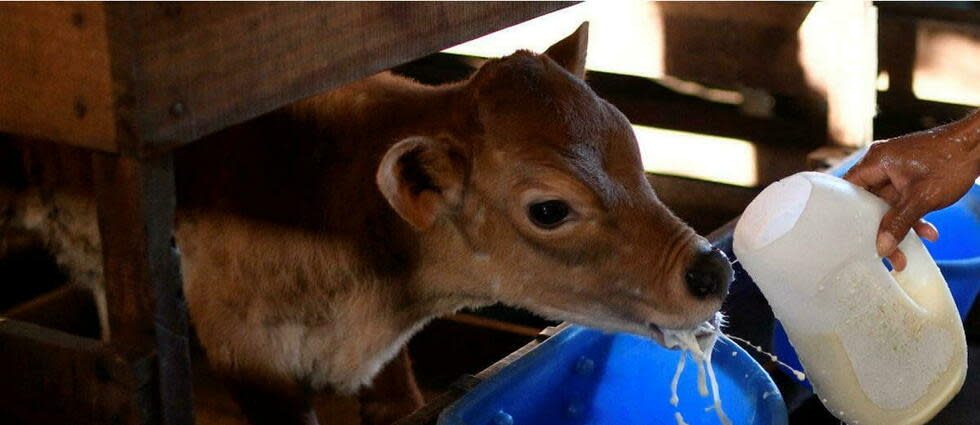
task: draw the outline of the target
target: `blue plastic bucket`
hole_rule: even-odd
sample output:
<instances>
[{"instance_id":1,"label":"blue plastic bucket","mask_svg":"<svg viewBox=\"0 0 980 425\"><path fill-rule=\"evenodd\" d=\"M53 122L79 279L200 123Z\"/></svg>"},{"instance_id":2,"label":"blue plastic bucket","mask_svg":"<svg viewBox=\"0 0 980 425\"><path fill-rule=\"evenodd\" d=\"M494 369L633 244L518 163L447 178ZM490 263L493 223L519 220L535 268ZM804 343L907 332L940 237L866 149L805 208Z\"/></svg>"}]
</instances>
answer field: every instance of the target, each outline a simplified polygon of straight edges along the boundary
<instances>
[{"instance_id":1,"label":"blue plastic bucket","mask_svg":"<svg viewBox=\"0 0 980 425\"><path fill-rule=\"evenodd\" d=\"M680 355L679 351L665 349L648 339L626 334L609 334L595 330L574 326L559 333L479 385L444 411L439 418L438 425L488 425L627 424L676 425L675 412L680 412L686 422L692 425L715 425L720 423L714 411L705 411L712 403L711 397L700 397L696 382L697 368L689 359L678 386L679 406L669 405L671 381ZM787 412L782 398L768 374L738 346L725 337L716 344L713 362L724 409L734 424L755 425L787 425Z\"/></svg>"},{"instance_id":2,"label":"blue plastic bucket","mask_svg":"<svg viewBox=\"0 0 980 425\"><path fill-rule=\"evenodd\" d=\"M924 243L946 279L962 319L966 318L980 292L980 185L974 185L964 197L949 207L926 215L925 219L933 223L939 231L941 237L935 243Z\"/></svg>"}]
</instances>

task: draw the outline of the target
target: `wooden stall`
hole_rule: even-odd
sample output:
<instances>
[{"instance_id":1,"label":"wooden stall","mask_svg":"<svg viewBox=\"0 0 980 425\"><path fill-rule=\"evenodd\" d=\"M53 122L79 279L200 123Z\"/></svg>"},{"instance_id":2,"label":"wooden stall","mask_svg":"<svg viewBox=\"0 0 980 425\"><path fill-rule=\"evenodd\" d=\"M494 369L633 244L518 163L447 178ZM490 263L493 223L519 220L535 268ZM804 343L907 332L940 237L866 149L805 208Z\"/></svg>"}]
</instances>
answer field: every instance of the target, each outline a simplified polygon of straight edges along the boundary
<instances>
[{"instance_id":1,"label":"wooden stall","mask_svg":"<svg viewBox=\"0 0 980 425\"><path fill-rule=\"evenodd\" d=\"M179 255L172 242L175 201L172 149L300 99L482 35L567 6L568 2L452 4L354 3L195 3L147 4L103 3L45 3L5 5L0 21L0 132L29 136L91 149L105 272L111 341L107 343L12 319L0 319L0 412L6 419L29 423L194 424L188 344L187 313L181 293Z\"/></svg>"},{"instance_id":2,"label":"wooden stall","mask_svg":"<svg viewBox=\"0 0 980 425\"><path fill-rule=\"evenodd\" d=\"M73 289L61 289L9 312L0 321L0 417L26 423L133 424L194 424L187 314L181 292L180 259L172 241L175 200L172 149L312 95L573 4L569 2L383 3L156 3L93 3L6 4L0 16L0 132L49 140L90 150L103 251L111 340L100 342L96 332L78 332L66 318L92 316ZM817 20L844 19L846 31L809 39L800 29L815 10L814 3L768 3L747 14L743 2L653 4L661 30L655 39L632 40L636 45L663 43L663 75L708 86L740 90L745 96L778 97L791 113L746 111L752 106L712 103L658 86L654 80L596 73L589 78L594 89L638 124L755 140L760 186L805 166L803 160L813 150L811 165L827 164L871 140L876 108L892 122L933 117L933 124L964 113L966 106L916 99L911 86L917 56L930 49L929 31L950 31L980 40L980 19L975 11L959 13L927 11L916 5L876 5L863 1L822 3ZM667 176L649 177L664 201L701 232L732 219L757 192L756 188L728 186ZM400 425L435 423L440 410L554 333L551 327L526 346L482 372L466 375ZM890 89L879 93L875 78L883 70L890 75Z\"/></svg>"}]
</instances>

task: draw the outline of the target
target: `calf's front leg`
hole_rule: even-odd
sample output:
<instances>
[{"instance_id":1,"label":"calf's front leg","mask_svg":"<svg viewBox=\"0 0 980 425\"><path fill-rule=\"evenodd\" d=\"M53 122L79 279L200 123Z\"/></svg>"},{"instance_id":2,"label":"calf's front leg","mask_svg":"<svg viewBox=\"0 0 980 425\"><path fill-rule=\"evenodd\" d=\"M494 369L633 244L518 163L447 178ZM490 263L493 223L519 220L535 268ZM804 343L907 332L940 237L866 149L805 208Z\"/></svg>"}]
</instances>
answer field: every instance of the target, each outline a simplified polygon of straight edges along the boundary
<instances>
[{"instance_id":1,"label":"calf's front leg","mask_svg":"<svg viewBox=\"0 0 980 425\"><path fill-rule=\"evenodd\" d=\"M389 362L375 378L371 386L363 390L359 395L362 424L367 425L388 425L409 414L424 405L424 399L416 383L407 347L404 347L396 357Z\"/></svg>"},{"instance_id":2,"label":"calf's front leg","mask_svg":"<svg viewBox=\"0 0 980 425\"><path fill-rule=\"evenodd\" d=\"M312 405L313 393L299 384L291 384L272 382L260 379L250 379L238 377L226 377L225 382L237 404L251 425L318 425L317 417Z\"/></svg>"}]
</instances>

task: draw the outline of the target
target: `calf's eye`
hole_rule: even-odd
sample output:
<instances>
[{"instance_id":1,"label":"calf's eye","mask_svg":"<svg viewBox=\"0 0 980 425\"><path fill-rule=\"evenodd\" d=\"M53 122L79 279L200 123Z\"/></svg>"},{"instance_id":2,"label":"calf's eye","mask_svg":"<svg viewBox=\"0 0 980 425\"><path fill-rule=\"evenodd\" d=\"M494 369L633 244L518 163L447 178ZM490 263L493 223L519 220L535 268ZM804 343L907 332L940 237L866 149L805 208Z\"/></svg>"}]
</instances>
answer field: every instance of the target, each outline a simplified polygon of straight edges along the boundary
<instances>
[{"instance_id":1,"label":"calf's eye","mask_svg":"<svg viewBox=\"0 0 980 425\"><path fill-rule=\"evenodd\" d=\"M570 212L570 207L566 202L559 200L550 200L531 204L528 208L528 215L531 221L537 226L544 229L552 229L557 227L565 221Z\"/></svg>"}]
</instances>

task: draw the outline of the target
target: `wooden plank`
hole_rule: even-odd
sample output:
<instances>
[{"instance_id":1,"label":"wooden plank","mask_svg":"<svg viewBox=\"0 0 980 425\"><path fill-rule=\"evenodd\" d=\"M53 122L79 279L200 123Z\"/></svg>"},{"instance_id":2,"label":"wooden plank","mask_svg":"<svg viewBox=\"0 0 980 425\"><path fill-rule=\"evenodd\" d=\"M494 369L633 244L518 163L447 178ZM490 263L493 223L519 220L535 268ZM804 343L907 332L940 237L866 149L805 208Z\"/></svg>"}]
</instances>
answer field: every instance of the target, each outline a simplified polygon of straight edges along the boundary
<instances>
[{"instance_id":1,"label":"wooden plank","mask_svg":"<svg viewBox=\"0 0 980 425\"><path fill-rule=\"evenodd\" d=\"M101 5L94 3L72 4L39 3L5 4L0 17L0 131L59 140L91 148L114 151L115 127L104 14Z\"/></svg>"},{"instance_id":2,"label":"wooden plank","mask_svg":"<svg viewBox=\"0 0 980 425\"><path fill-rule=\"evenodd\" d=\"M0 318L0 373L0 417L4 423L55 424L135 424L140 422L139 412L132 397L143 386L151 385L152 381L147 379L147 366L153 363L145 359L132 362L114 352L97 340L84 338L22 322Z\"/></svg>"},{"instance_id":3,"label":"wooden plank","mask_svg":"<svg viewBox=\"0 0 980 425\"><path fill-rule=\"evenodd\" d=\"M158 361L160 423L167 425L193 425L192 399L186 305L183 300L179 267L179 255L173 240L174 211L176 205L172 155L144 159L110 154L94 153L93 168L106 282L106 292L110 329L110 340L114 344L151 351L155 345ZM155 410L154 397L146 397Z\"/></svg>"},{"instance_id":4,"label":"wooden plank","mask_svg":"<svg viewBox=\"0 0 980 425\"><path fill-rule=\"evenodd\" d=\"M153 3L19 4L5 6L0 23L0 130L60 141L110 152L145 153L163 150L254 117L284 105L436 51L572 4L568 2L524 2L424 3L378 2L374 3Z\"/></svg>"},{"instance_id":5,"label":"wooden plank","mask_svg":"<svg viewBox=\"0 0 980 425\"><path fill-rule=\"evenodd\" d=\"M267 3L107 4L108 22L113 42L114 77L125 90L117 94L127 123L122 131L147 144L129 147L140 152L165 149L173 143L183 143L259 115L289 103L493 31L568 5L569 3L515 3L493 2L467 3L436 2L430 3L379 2L375 3Z\"/></svg>"},{"instance_id":6,"label":"wooden plank","mask_svg":"<svg viewBox=\"0 0 980 425\"><path fill-rule=\"evenodd\" d=\"M894 10L889 7L881 10L879 26L879 69L888 75L888 89L878 94L879 114L875 137L879 139L928 128L961 118L973 108L980 98L980 66L976 66L976 59L980 53L980 24L968 25L950 16L941 15L950 22L916 18L912 16L885 14L884 10Z\"/></svg>"},{"instance_id":7,"label":"wooden plank","mask_svg":"<svg viewBox=\"0 0 980 425\"><path fill-rule=\"evenodd\" d=\"M734 217L738 216L759 192L759 189L734 186L681 177L647 174L647 178L660 200L676 215L700 234L704 234L713 230Z\"/></svg>"},{"instance_id":8,"label":"wooden plank","mask_svg":"<svg viewBox=\"0 0 980 425\"><path fill-rule=\"evenodd\" d=\"M798 32L812 6L812 2L657 2L662 18L665 74L683 79L701 82L712 86L733 88L750 87L787 95L807 95L812 91L805 79L799 56L800 43Z\"/></svg>"},{"instance_id":9,"label":"wooden plank","mask_svg":"<svg viewBox=\"0 0 980 425\"><path fill-rule=\"evenodd\" d=\"M877 136L882 137L893 137L909 132L923 130L963 118L971 111L976 110L973 106L935 102L917 99L913 97L898 93L893 94L889 91L879 94L879 103L882 115L886 114L891 121L902 122L902 127L898 128L898 133L887 132Z\"/></svg>"},{"instance_id":10,"label":"wooden plank","mask_svg":"<svg viewBox=\"0 0 980 425\"><path fill-rule=\"evenodd\" d=\"M477 327L489 328L498 331L511 333L525 336L534 337L540 333L540 329L479 316L471 314L461 313L457 313L444 318L448 320Z\"/></svg>"},{"instance_id":11,"label":"wooden plank","mask_svg":"<svg viewBox=\"0 0 980 425\"><path fill-rule=\"evenodd\" d=\"M952 23L928 20L922 20L917 23L914 73L914 93L919 98L940 102L980 106L980 66L977 59L980 55L980 22L972 24Z\"/></svg>"},{"instance_id":12,"label":"wooden plank","mask_svg":"<svg viewBox=\"0 0 980 425\"><path fill-rule=\"evenodd\" d=\"M883 15L879 27L878 49L881 54L879 60L879 69L886 72L889 77L888 92L895 96L899 95L913 97L913 76L915 65L917 45L916 41L917 35L917 22L906 19L884 19Z\"/></svg>"},{"instance_id":13,"label":"wooden plank","mask_svg":"<svg viewBox=\"0 0 980 425\"><path fill-rule=\"evenodd\" d=\"M92 292L86 288L76 285L68 284L36 298L13 307L3 313L9 318L27 322L79 336L95 339L100 339L98 314Z\"/></svg>"},{"instance_id":14,"label":"wooden plank","mask_svg":"<svg viewBox=\"0 0 980 425\"><path fill-rule=\"evenodd\" d=\"M890 20L906 19L911 21L926 20L933 20L948 23L959 23L973 25L980 25L980 9L970 2L877 2L876 5L879 9L882 20Z\"/></svg>"},{"instance_id":15,"label":"wooden plank","mask_svg":"<svg viewBox=\"0 0 980 425\"><path fill-rule=\"evenodd\" d=\"M800 98L811 114L822 114L826 103L828 141L835 145L856 146L870 142L874 112L876 65L876 9L867 1L860 2L784 3L665 3L661 5L665 50L664 61L666 74L722 87L753 88Z\"/></svg>"}]
</instances>

